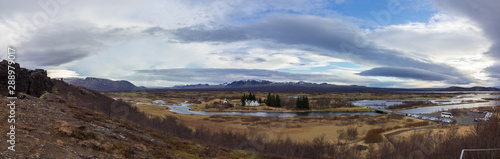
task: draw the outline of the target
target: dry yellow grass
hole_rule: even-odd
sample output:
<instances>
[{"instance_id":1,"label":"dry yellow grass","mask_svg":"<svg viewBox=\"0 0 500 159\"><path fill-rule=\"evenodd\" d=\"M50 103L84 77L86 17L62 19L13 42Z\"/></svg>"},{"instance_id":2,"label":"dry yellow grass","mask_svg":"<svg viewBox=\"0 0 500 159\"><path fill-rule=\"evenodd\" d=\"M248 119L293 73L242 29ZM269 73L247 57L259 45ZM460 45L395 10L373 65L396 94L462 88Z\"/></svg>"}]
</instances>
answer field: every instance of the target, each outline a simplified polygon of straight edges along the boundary
<instances>
[{"instance_id":1,"label":"dry yellow grass","mask_svg":"<svg viewBox=\"0 0 500 159\"><path fill-rule=\"evenodd\" d=\"M361 139L364 137L369 129L401 126L407 123L404 119L400 120L392 119L388 120L387 123L371 125L366 124L367 119L383 120L388 115L363 116L363 122L360 118L354 119L350 119L346 116L338 116L337 119L332 119L335 117L298 117L288 118L266 117L240 116L219 116L197 115L193 115L177 114L164 109L162 106L150 105L139 105L141 110L149 114L157 116L174 116L178 118L189 127L193 129L202 126L212 129L214 131L228 130L236 132L244 132L259 133L263 134L272 140L279 138L284 138L289 137L295 141L311 141L315 138L324 135L327 140L333 142L337 141L339 130L346 130L350 127L357 127L359 135L356 140Z\"/></svg>"},{"instance_id":2,"label":"dry yellow grass","mask_svg":"<svg viewBox=\"0 0 500 159\"><path fill-rule=\"evenodd\" d=\"M166 111L167 113L170 109L168 107L155 105L137 104L131 104L136 107L142 112L144 112L148 114L148 115L152 115L152 116L164 118L167 114Z\"/></svg>"},{"instance_id":3,"label":"dry yellow grass","mask_svg":"<svg viewBox=\"0 0 500 159\"><path fill-rule=\"evenodd\" d=\"M291 110L283 108L277 107L275 107L265 106L261 104L261 106L236 106L229 108L222 109L214 108L206 108L206 104L194 104L190 106L189 106L193 111L197 111L218 112L303 112L312 111L323 112L321 111L328 112L369 112L373 111L372 109L359 107L351 107L331 108L315 110ZM222 101L222 99L215 99L205 103L212 103ZM230 104L239 104L239 101L231 101Z\"/></svg>"},{"instance_id":4,"label":"dry yellow grass","mask_svg":"<svg viewBox=\"0 0 500 159\"><path fill-rule=\"evenodd\" d=\"M398 126L402 126L407 123L411 123L406 120L411 118L405 117L402 119L387 119L387 115L362 116L358 117L352 116L335 116L313 117L298 117L288 118L266 117L240 116L219 116L197 115L189 115L173 113L166 107L154 105L134 105L142 111L153 116L175 116L187 126L193 129L202 126L209 128L213 131L229 130L236 132L249 132L253 134L258 133L264 134L269 139L273 139L290 137L293 141L311 141L315 138L324 135L327 140L332 142L337 141L339 130L346 130L350 127L357 127L359 135L356 140L363 139L368 130L376 128L384 128ZM166 99L166 97L155 97L149 100L149 101L159 99L170 102L181 101L187 100L180 98L170 99ZM134 101L141 100L148 101L144 97L128 97L114 96L116 98L120 98ZM359 108L336 108L328 111L363 111ZM277 110L276 108L264 106L255 107L253 108L263 111L267 109ZM198 104L191 108L193 109L197 108L202 109L205 104ZM371 125L367 124L371 121L378 121ZM209 102L219 101L221 99L213 99ZM417 118L410 122L419 122Z\"/></svg>"}]
</instances>

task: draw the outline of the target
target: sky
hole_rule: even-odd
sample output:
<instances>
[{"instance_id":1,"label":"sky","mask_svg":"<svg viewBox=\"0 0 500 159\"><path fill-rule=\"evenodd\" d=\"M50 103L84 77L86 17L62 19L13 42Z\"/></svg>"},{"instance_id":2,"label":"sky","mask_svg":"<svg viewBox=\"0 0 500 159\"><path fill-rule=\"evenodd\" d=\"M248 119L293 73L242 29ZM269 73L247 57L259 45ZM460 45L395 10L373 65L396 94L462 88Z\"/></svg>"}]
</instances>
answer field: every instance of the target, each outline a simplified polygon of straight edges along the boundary
<instances>
[{"instance_id":1,"label":"sky","mask_svg":"<svg viewBox=\"0 0 500 159\"><path fill-rule=\"evenodd\" d=\"M468 87L477 86L500 87L500 19L496 16L500 14L500 1L490 0L330 0L215 0L211 1L181 0L108 1L44 0L33 1L27 0L0 0L0 46L16 48L16 60L22 67L46 69L51 78L96 77L117 80L127 80L139 86L156 87L203 83L214 84L250 79L267 80L279 82L307 82L394 88L424 88L458 86ZM0 57L4 59L8 56L6 51Z\"/></svg>"}]
</instances>

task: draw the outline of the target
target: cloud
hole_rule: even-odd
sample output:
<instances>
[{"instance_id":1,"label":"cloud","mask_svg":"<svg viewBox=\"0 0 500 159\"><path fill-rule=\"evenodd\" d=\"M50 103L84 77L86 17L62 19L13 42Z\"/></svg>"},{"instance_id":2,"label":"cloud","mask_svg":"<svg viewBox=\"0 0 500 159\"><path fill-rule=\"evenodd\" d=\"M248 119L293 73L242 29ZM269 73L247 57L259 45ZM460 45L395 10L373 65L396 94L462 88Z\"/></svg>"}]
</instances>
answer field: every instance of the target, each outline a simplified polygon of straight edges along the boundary
<instances>
[{"instance_id":1,"label":"cloud","mask_svg":"<svg viewBox=\"0 0 500 159\"><path fill-rule=\"evenodd\" d=\"M500 73L500 69L495 69L498 64L498 60L500 60L500 28L500 21L498 21L498 15L500 15L500 10L496 7L500 6L500 1L492 0L475 1L463 0L432 0L437 6L445 11L455 15L460 16L466 17L472 21L473 21L483 29L484 35L494 42L487 54L495 59L497 64L491 67L486 69L490 74L490 77L498 78Z\"/></svg>"},{"instance_id":2,"label":"cloud","mask_svg":"<svg viewBox=\"0 0 500 159\"><path fill-rule=\"evenodd\" d=\"M466 81L462 79L452 76L437 73L425 70L415 68L401 67L379 67L375 68L358 73L358 75L367 76L378 76L393 77L409 79L415 79L427 81L443 81L452 84L468 84L472 82L473 81Z\"/></svg>"},{"instance_id":3,"label":"cloud","mask_svg":"<svg viewBox=\"0 0 500 159\"><path fill-rule=\"evenodd\" d=\"M412 23L382 27L374 30L360 28L359 24L368 19L358 19L341 15L334 5L340 4L350 7L349 1L301 0L214 1L178 0L165 1L157 0L130 2L111 0L102 2L70 1L59 6L59 13L49 18L46 24L37 26L37 31L25 41L18 40L22 27L26 24L22 17L32 24L34 15L45 10L39 4L26 1L0 1L0 35L0 45L14 45L18 50L18 59L22 66L73 71L80 76L93 76L117 79L125 79L129 76L139 82L143 79L136 70L168 70L174 68L213 68L228 69L229 75L217 74L219 79L209 73L206 77L194 75L170 80L183 84L189 81L205 83L204 78L209 82L225 78L233 80L244 78L265 78L271 80L299 80L323 82L334 79L340 83L369 85L373 84L388 85L392 82L404 81L399 79L375 77L375 79L384 80L385 84L367 77L353 75L363 70L375 76L417 79L413 82L432 83L436 84L478 82L470 77L488 73L492 77L500 77L496 66L480 71L493 63L490 57L500 58L498 40L498 26L495 17L494 1L468 2L441 1L436 3L449 13L439 13L427 23ZM332 66L332 62L351 62L364 67L356 70L347 69L326 71L317 68L327 68ZM379 68L413 68L418 70L397 69L393 71L412 71L422 76L402 75L406 72L385 73L373 72ZM272 71L277 69L309 73L334 73L341 76L300 74ZM149 81L158 77L157 81L170 78L155 73ZM489 45L493 45L485 57L483 53ZM242 69L243 73L233 72L229 69ZM70 72L64 72L60 75L74 75ZM109 9L109 5L117 6L118 9ZM474 8L481 8L477 14ZM248 71L253 69L266 71ZM460 15L454 17L444 15Z\"/></svg>"},{"instance_id":4,"label":"cloud","mask_svg":"<svg viewBox=\"0 0 500 159\"><path fill-rule=\"evenodd\" d=\"M64 78L73 77L77 77L80 75L78 74L74 71L61 69L49 69L48 71L47 69L48 76L52 78Z\"/></svg>"},{"instance_id":5,"label":"cloud","mask_svg":"<svg viewBox=\"0 0 500 159\"><path fill-rule=\"evenodd\" d=\"M343 77L334 75L322 74L306 74L292 73L277 71L258 69L232 69L200 68L180 68L178 69L170 69L148 70L139 70L133 75L127 78L139 83L143 83L148 84L148 81L165 81L170 82L193 83L222 83L245 79L256 79L282 82L293 81L321 82L333 83L342 83L361 84L366 85L370 83L378 83L379 81L374 79L355 77Z\"/></svg>"},{"instance_id":6,"label":"cloud","mask_svg":"<svg viewBox=\"0 0 500 159\"><path fill-rule=\"evenodd\" d=\"M79 60L94 55L107 48L112 44L139 36L130 28L118 28L114 27L106 28L100 28L86 22L78 21L72 21L70 22L58 23L50 24L49 26L43 27L27 41L20 42L18 45L19 50L18 59L25 67L57 66L74 61Z\"/></svg>"},{"instance_id":7,"label":"cloud","mask_svg":"<svg viewBox=\"0 0 500 159\"><path fill-rule=\"evenodd\" d=\"M485 69L485 72L489 74L490 76L491 77L500 79L500 74L499 72L500 68L500 64L498 63Z\"/></svg>"},{"instance_id":8,"label":"cloud","mask_svg":"<svg viewBox=\"0 0 500 159\"><path fill-rule=\"evenodd\" d=\"M182 43L200 42L227 43L232 43L242 41L261 41L276 44L274 47L281 45L282 49L289 48L293 48L305 50L312 50L312 52L322 55L348 60L361 65L370 66L411 67L422 69L463 79L463 81L471 81L471 77L462 73L458 69L442 63L437 63L426 59L409 56L399 51L378 46L366 37L366 33L355 25L346 22L340 19L324 18L312 16L294 15L287 15L285 16L277 16L268 18L252 24L237 26L226 26L222 28L213 29L202 26L195 26L182 28L171 30L164 30L166 34ZM260 45L257 47L265 47L268 45Z\"/></svg>"},{"instance_id":9,"label":"cloud","mask_svg":"<svg viewBox=\"0 0 500 159\"><path fill-rule=\"evenodd\" d=\"M491 45L490 40L485 37L482 29L466 18L454 17L441 13L437 13L427 23L413 22L405 24L387 26L370 31L369 38L373 40L377 45L397 50L403 52L408 55L411 55L422 58L431 58L435 61L445 62L473 54L486 52Z\"/></svg>"}]
</instances>

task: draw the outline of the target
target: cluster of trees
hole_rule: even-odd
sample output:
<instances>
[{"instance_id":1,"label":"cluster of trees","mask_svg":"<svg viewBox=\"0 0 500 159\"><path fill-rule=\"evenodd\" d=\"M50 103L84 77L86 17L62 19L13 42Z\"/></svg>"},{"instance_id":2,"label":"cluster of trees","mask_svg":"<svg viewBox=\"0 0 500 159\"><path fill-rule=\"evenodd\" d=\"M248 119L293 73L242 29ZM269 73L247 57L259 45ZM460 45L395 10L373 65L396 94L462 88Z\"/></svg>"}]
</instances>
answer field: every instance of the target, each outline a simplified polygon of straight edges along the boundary
<instances>
[{"instance_id":1,"label":"cluster of trees","mask_svg":"<svg viewBox=\"0 0 500 159\"><path fill-rule=\"evenodd\" d=\"M243 95L241 98L242 107L243 106L245 106L245 101L247 100L251 101L253 100L257 100L255 94L249 93L248 95L244 94ZM260 97L258 101L260 104L261 102Z\"/></svg>"},{"instance_id":2,"label":"cluster of trees","mask_svg":"<svg viewBox=\"0 0 500 159\"><path fill-rule=\"evenodd\" d=\"M296 107L299 109L310 109L309 105L309 101L307 96L299 96L296 101Z\"/></svg>"},{"instance_id":3,"label":"cluster of trees","mask_svg":"<svg viewBox=\"0 0 500 159\"><path fill-rule=\"evenodd\" d=\"M279 95L271 95L271 93L269 93L267 97L267 99L265 99L265 102L267 106L280 107L281 107L281 101Z\"/></svg>"}]
</instances>

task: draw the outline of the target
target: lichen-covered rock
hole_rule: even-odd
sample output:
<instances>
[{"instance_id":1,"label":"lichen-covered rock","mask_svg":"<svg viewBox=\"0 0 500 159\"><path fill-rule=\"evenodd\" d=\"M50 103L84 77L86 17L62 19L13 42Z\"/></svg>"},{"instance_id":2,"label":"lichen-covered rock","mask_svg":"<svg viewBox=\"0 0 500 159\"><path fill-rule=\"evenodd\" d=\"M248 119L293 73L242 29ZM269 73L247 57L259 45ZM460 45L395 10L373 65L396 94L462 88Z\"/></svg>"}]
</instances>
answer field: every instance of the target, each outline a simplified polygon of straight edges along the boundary
<instances>
[{"instance_id":1,"label":"lichen-covered rock","mask_svg":"<svg viewBox=\"0 0 500 159\"><path fill-rule=\"evenodd\" d=\"M50 78L47 77L47 73L45 70L41 69L30 70L23 68L21 68L19 64L15 63L16 64L10 65L14 67L16 79L15 90L16 93L22 92L36 97L40 97L44 92L51 92L52 88L54 85ZM8 62L4 59L0 64L0 94L3 96L8 96Z\"/></svg>"}]
</instances>

